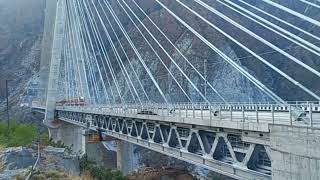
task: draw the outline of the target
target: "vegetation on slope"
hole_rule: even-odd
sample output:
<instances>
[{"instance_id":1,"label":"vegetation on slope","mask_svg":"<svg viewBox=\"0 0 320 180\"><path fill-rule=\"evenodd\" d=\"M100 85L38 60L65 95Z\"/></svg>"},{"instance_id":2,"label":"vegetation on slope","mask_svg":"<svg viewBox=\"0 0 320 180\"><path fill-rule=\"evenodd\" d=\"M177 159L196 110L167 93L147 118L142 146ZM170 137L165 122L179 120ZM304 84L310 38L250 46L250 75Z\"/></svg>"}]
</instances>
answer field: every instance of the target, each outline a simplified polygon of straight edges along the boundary
<instances>
[{"instance_id":1,"label":"vegetation on slope","mask_svg":"<svg viewBox=\"0 0 320 180\"><path fill-rule=\"evenodd\" d=\"M103 168L105 167L100 167L95 164L95 162L89 160L87 155L84 155L80 160L80 170L81 174L86 175L87 177L88 173L94 178L92 179L105 180L126 180L126 179L120 171L114 171L109 169Z\"/></svg>"},{"instance_id":2,"label":"vegetation on slope","mask_svg":"<svg viewBox=\"0 0 320 180\"><path fill-rule=\"evenodd\" d=\"M37 135L37 130L35 126L31 124L17 124L16 121L12 120L11 119L9 129L7 123L8 122L0 122L0 145L6 147L10 147L25 146L29 145L36 139Z\"/></svg>"}]
</instances>

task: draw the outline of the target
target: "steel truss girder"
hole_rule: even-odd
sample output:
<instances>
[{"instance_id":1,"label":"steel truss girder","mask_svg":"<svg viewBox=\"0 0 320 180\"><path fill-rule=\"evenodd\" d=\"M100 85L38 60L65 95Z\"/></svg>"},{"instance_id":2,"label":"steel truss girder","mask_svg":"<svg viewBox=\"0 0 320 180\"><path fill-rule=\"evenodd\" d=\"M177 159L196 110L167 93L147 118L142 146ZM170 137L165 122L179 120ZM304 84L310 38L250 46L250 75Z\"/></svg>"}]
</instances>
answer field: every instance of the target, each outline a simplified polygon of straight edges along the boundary
<instances>
[{"instance_id":1,"label":"steel truss girder","mask_svg":"<svg viewBox=\"0 0 320 180\"><path fill-rule=\"evenodd\" d=\"M270 160L269 147L265 145L246 142L242 142L242 134L221 131L207 130L203 130L204 128L181 126L178 124L168 123L138 119L129 119L124 117L120 117L92 114L85 114L81 112L57 111L57 117L61 120L93 130L101 130L107 135L133 143L158 152L192 163L231 177L239 179L271 179L271 161L263 164L266 158ZM261 153L263 153L264 160L259 159Z\"/></svg>"}]
</instances>

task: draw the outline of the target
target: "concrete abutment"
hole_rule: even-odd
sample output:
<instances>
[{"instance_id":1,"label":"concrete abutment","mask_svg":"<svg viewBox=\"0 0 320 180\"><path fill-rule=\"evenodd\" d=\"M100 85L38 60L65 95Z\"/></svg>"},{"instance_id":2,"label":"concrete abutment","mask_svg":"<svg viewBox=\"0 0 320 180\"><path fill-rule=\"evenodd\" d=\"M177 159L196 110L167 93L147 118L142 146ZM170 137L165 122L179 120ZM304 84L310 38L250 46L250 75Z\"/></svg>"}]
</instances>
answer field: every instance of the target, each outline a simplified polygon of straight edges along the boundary
<instances>
[{"instance_id":1,"label":"concrete abutment","mask_svg":"<svg viewBox=\"0 0 320 180\"><path fill-rule=\"evenodd\" d=\"M307 127L295 127L283 125L270 125L270 139L272 163L272 179L277 180L320 180L320 129L318 129Z\"/></svg>"}]
</instances>

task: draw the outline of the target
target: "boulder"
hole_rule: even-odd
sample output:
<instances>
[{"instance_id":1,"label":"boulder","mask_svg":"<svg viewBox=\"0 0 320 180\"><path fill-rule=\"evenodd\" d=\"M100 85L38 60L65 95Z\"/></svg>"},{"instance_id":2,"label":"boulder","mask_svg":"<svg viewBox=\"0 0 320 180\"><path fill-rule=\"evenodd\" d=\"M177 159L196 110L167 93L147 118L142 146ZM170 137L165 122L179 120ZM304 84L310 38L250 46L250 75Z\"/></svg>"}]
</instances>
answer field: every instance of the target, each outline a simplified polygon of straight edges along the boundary
<instances>
[{"instance_id":1,"label":"boulder","mask_svg":"<svg viewBox=\"0 0 320 180\"><path fill-rule=\"evenodd\" d=\"M0 161L3 161L6 165L6 170L14 170L27 168L34 165L35 161L36 161L36 157L33 153L33 151L34 150L23 147L19 147L15 148L7 148L5 152L5 153L0 156Z\"/></svg>"}]
</instances>

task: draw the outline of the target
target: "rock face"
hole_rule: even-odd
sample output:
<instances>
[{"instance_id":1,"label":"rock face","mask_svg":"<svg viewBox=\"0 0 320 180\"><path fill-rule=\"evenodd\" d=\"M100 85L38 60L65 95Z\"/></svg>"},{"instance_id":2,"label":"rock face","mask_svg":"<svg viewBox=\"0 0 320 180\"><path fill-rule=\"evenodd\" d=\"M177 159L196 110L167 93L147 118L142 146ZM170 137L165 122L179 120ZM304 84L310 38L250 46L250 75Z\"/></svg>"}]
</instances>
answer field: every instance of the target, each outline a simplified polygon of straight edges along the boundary
<instances>
[{"instance_id":1,"label":"rock face","mask_svg":"<svg viewBox=\"0 0 320 180\"><path fill-rule=\"evenodd\" d=\"M26 97L33 94L33 89L29 90L28 88L38 72L40 60L40 54L42 34L43 29L44 9L45 1L37 0L24 1L22 0L11 0L13 1L0 0L0 77L0 119L4 118L3 117L5 93L5 80L10 79L9 86L11 114L12 116L18 112L24 117L28 111L19 109L20 104L24 102ZM18 120L22 119L17 115Z\"/></svg>"},{"instance_id":2,"label":"rock face","mask_svg":"<svg viewBox=\"0 0 320 180\"><path fill-rule=\"evenodd\" d=\"M30 149L23 147L19 147L15 148L9 148L5 149L2 151L0 151L0 179L8 180L10 179L14 179L18 175L24 175L28 173L29 172L28 168L34 165L35 162L37 157L32 149Z\"/></svg>"},{"instance_id":3,"label":"rock face","mask_svg":"<svg viewBox=\"0 0 320 180\"><path fill-rule=\"evenodd\" d=\"M35 164L37 157L37 151L35 150L24 147L17 147L13 148L7 148L0 151L0 178L5 180L14 179L18 176L23 176L27 174L30 170L29 168ZM50 146L46 146L41 152L41 157L36 167L38 171L44 172L48 172L61 169L70 174L75 174L73 175L79 174L79 161L77 157L66 152L64 148L55 148Z\"/></svg>"},{"instance_id":4,"label":"rock face","mask_svg":"<svg viewBox=\"0 0 320 180\"><path fill-rule=\"evenodd\" d=\"M53 170L63 169L65 172L69 172L71 174L79 174L79 161L77 157L68 153L65 148L57 148L50 146L48 146L43 149L40 160L38 170L47 172Z\"/></svg>"},{"instance_id":5,"label":"rock face","mask_svg":"<svg viewBox=\"0 0 320 180\"><path fill-rule=\"evenodd\" d=\"M174 44L184 55L197 70L193 69L156 28L131 1L127 3L149 30L158 40L175 62L169 58L132 14L131 17L138 26L137 30L134 25L116 0L111 0L110 3L137 49L158 83L169 102L183 102L188 101L173 78L168 72L158 57L158 55L193 101L204 101L178 69L176 64L182 69L200 91L208 97L209 101L223 101L209 86L204 86L205 82L196 72L197 71L205 76L208 82L228 101L257 102L271 101L264 93L258 89L242 75L194 35L165 10L153 1L142 0L136 1ZM167 6L219 49L278 95L285 100L311 100L312 98L255 58L216 30L210 27L176 2L168 1L163 1ZM248 35L197 4L193 1L186 0L186 4L194 9L211 22L277 67L315 92L319 91L319 79L310 73L279 53L275 53L274 50ZM253 32L314 68L320 71L320 63L316 60L317 56L293 44L286 39L263 27L256 24L215 1L204 1ZM147 91L151 96L152 101L158 102L164 101L159 92L140 63L133 50L109 12L107 10L107 16L110 17L112 26L121 40L117 43L116 36L104 17L105 24L115 43L120 56L128 70L130 61ZM273 7L262 2L248 1L258 7L274 14L314 34L320 34L320 28L307 23L302 20L281 11L273 11ZM110 46L103 29L100 24L100 31L107 47L109 55L115 70L123 96L133 102L132 94L125 81L115 55ZM320 19L317 10L297 1L292 0L285 5L315 19ZM158 54L157 55L140 34L139 28ZM293 33L313 42L311 38L293 31ZM121 50L120 43L126 50L129 60L125 57L125 53ZM116 86L111 86L112 91L117 92ZM136 85L138 92L142 94L141 88ZM130 77L134 77L132 70L129 70ZM133 79L134 84L138 84L137 80ZM276 23L274 19L269 21ZM110 80L111 75L107 73Z\"/></svg>"},{"instance_id":6,"label":"rock face","mask_svg":"<svg viewBox=\"0 0 320 180\"><path fill-rule=\"evenodd\" d=\"M27 168L35 163L36 159L36 158L33 154L33 150L28 149L23 147L19 147L17 148L9 148L0 156L0 160L4 162L5 162L7 171L8 170L12 170L23 169Z\"/></svg>"},{"instance_id":7,"label":"rock face","mask_svg":"<svg viewBox=\"0 0 320 180\"><path fill-rule=\"evenodd\" d=\"M7 0L0 0L0 20L1 24L0 29L0 72L1 82L5 79L11 79L15 81L11 83L14 85L22 80L29 79L32 74L36 72L38 67L40 44L43 26L43 19L44 1L38 0L25 1L19 0L5 1ZM1 85L2 89L5 86Z\"/></svg>"}]
</instances>

